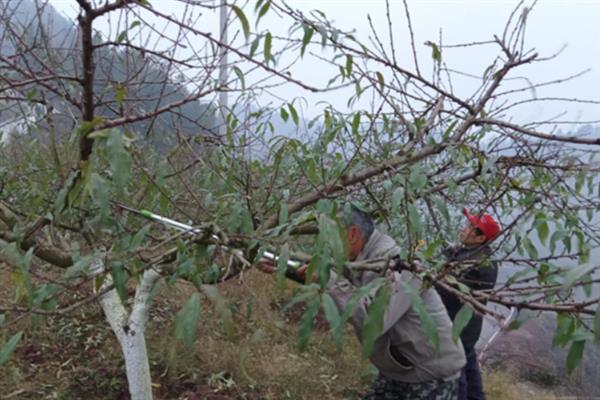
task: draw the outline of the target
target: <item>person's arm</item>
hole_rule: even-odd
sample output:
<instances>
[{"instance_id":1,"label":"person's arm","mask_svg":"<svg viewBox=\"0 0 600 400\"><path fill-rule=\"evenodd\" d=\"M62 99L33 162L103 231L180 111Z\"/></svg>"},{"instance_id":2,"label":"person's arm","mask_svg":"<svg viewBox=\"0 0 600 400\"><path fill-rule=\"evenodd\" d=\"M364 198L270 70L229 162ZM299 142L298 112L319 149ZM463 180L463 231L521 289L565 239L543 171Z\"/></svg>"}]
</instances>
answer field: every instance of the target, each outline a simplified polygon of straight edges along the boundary
<instances>
[{"instance_id":1,"label":"person's arm","mask_svg":"<svg viewBox=\"0 0 600 400\"><path fill-rule=\"evenodd\" d=\"M297 269L289 268L291 267L286 268L285 274L286 278L287 278L303 285L306 281L306 275L307 265L303 265ZM257 268L263 272L270 274L275 273L277 269L274 263L270 260L263 258L256 265ZM313 281L315 281L317 277L313 276Z\"/></svg>"}]
</instances>

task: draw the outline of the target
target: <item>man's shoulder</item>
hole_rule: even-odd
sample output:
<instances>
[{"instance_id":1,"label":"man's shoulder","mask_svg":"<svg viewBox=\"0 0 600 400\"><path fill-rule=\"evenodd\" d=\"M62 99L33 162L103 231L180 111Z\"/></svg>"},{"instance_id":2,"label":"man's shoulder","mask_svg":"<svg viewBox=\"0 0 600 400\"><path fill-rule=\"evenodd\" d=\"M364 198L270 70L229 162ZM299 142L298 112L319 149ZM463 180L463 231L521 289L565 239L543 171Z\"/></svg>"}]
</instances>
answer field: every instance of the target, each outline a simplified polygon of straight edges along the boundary
<instances>
[{"instance_id":1,"label":"man's shoulder","mask_svg":"<svg viewBox=\"0 0 600 400\"><path fill-rule=\"evenodd\" d=\"M368 247L366 247L368 258L377 258L397 255L399 253L399 249L398 245L394 239L390 236L378 230L374 230L368 242Z\"/></svg>"}]
</instances>

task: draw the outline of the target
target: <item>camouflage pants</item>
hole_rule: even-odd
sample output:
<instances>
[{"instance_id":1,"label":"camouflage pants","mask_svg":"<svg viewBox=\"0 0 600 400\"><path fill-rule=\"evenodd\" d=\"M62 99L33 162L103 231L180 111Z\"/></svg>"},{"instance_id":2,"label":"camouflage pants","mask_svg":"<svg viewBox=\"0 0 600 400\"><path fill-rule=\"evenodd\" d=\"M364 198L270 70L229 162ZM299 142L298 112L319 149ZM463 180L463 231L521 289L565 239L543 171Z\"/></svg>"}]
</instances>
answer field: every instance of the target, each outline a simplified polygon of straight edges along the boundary
<instances>
[{"instance_id":1,"label":"camouflage pants","mask_svg":"<svg viewBox=\"0 0 600 400\"><path fill-rule=\"evenodd\" d=\"M370 390L362 400L456 400L458 395L458 384L457 380L446 381L442 380L438 380L419 383L406 383L388 379L380 375L374 382Z\"/></svg>"}]
</instances>

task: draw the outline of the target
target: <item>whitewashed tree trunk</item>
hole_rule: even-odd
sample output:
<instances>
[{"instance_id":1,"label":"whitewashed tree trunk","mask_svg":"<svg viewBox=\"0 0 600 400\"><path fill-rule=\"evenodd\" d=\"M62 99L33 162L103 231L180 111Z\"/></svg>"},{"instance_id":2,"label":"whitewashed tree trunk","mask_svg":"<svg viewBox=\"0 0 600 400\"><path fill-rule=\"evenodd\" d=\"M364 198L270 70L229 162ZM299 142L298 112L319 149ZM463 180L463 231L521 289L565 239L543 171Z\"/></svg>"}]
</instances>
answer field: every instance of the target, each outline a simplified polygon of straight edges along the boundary
<instances>
[{"instance_id":1,"label":"whitewashed tree trunk","mask_svg":"<svg viewBox=\"0 0 600 400\"><path fill-rule=\"evenodd\" d=\"M131 400L152 400L152 389L150 372L144 333L149 311L151 293L160 276L154 269L147 269L143 274L140 284L136 288L133 306L129 314L119 298L117 291L113 289L99 297L99 301L106 317L119 342L125 362L126 373ZM100 273L105 269L102 260L96 260L92 265L92 273ZM99 290L103 290L112 284L112 277L108 274Z\"/></svg>"}]
</instances>

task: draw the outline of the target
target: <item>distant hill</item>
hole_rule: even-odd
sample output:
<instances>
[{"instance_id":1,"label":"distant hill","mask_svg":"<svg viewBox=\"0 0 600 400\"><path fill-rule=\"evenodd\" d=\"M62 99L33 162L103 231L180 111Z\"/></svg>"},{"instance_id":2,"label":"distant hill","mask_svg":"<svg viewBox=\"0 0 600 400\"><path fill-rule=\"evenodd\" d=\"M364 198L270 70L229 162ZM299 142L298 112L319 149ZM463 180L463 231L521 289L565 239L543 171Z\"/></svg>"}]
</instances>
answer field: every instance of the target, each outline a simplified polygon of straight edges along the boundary
<instances>
[{"instance_id":1,"label":"distant hill","mask_svg":"<svg viewBox=\"0 0 600 400\"><path fill-rule=\"evenodd\" d=\"M172 70L152 56L132 49L117 49L113 47L102 47L95 50L95 93L99 96L96 114L110 118L126 115L147 113L169 104L182 101L191 95L188 89L176 79ZM49 4L34 0L20 0L1 3L0 10L3 14L11 17L7 20L0 20L0 47L4 56L13 58L16 62L41 75L47 75L46 65L50 65L57 74L69 76L81 76L80 48L77 27L61 15ZM214 104L200 101L192 101L162 114L152 119L129 124L125 127L160 150L167 148L177 141L177 136L212 135L218 130ZM52 104L56 129L67 136L76 123L79 110L59 96L46 89L42 89L38 86L26 88L20 92L35 99L44 97ZM11 111L11 104L6 104L0 115L0 125L19 116L17 111ZM64 80L61 84L64 92L78 99L80 87ZM21 40L33 46L31 52L23 53ZM14 70L7 73L12 79L20 80L23 76ZM96 32L95 41L100 42L102 38L100 33ZM22 38L16 37L11 32L20 34ZM49 46L42 45L45 39ZM26 118L30 122L36 119ZM44 60L44 66L39 60Z\"/></svg>"}]
</instances>

